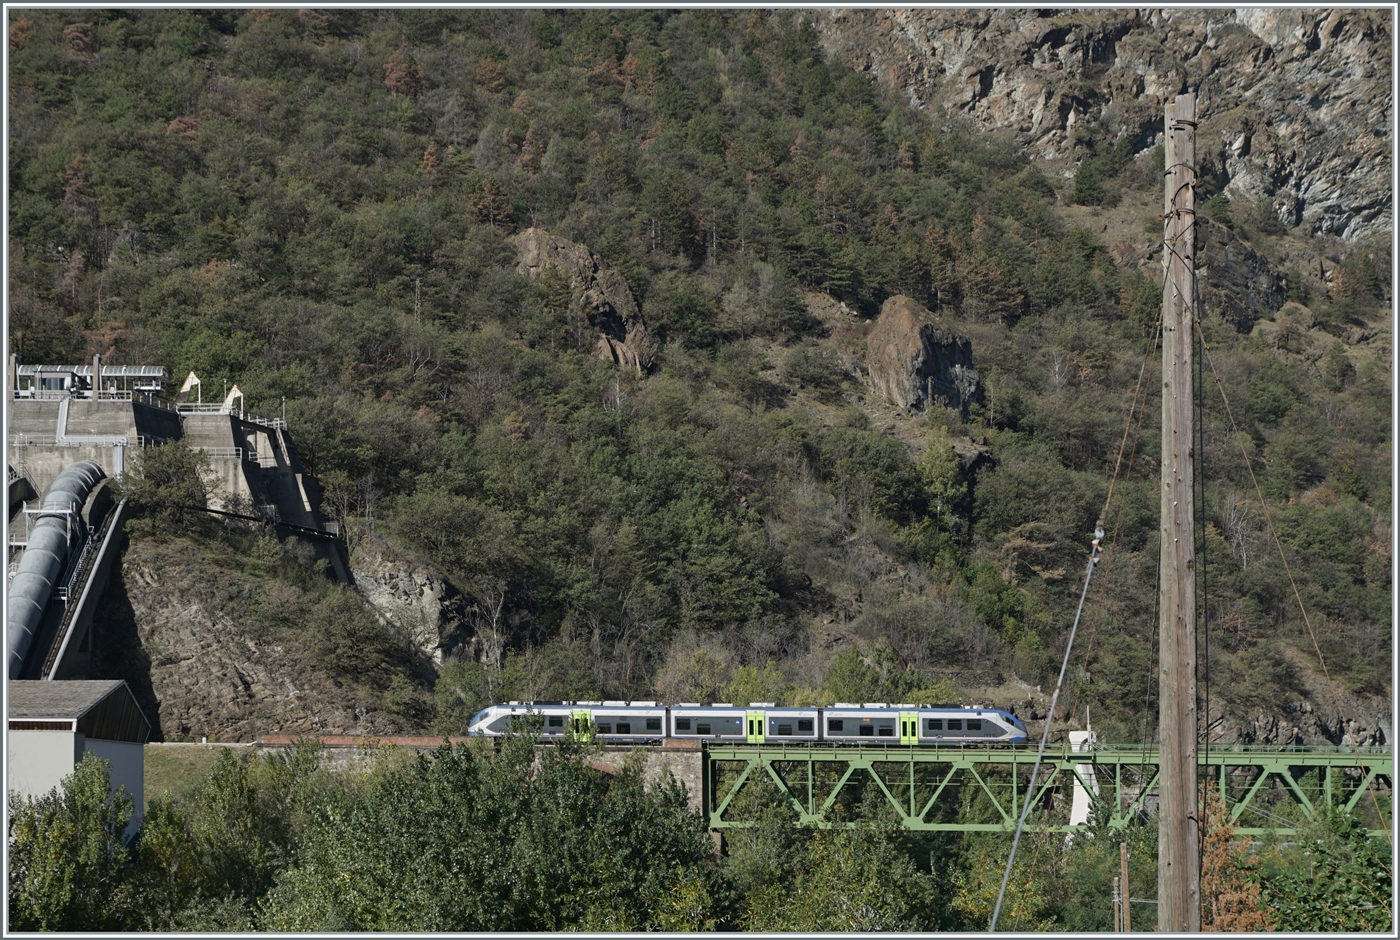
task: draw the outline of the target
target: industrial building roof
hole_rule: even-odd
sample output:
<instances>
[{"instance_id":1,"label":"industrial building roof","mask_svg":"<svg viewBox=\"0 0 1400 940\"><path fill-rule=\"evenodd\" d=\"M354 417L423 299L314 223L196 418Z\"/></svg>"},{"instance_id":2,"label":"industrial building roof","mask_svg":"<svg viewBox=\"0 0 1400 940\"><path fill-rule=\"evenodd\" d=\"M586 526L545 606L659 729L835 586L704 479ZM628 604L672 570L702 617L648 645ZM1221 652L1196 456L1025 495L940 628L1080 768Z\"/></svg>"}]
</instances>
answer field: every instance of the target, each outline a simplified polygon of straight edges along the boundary
<instances>
[{"instance_id":1,"label":"industrial building roof","mask_svg":"<svg viewBox=\"0 0 1400 940\"><path fill-rule=\"evenodd\" d=\"M146 743L151 727L124 680L8 680L7 685L9 730L73 730L95 739Z\"/></svg>"},{"instance_id":2,"label":"industrial building roof","mask_svg":"<svg viewBox=\"0 0 1400 940\"><path fill-rule=\"evenodd\" d=\"M165 379L168 374L165 366L135 365L111 365L103 364L101 367L103 376L113 377L156 378ZM92 375L92 363L77 365L19 365L18 374L24 376L31 376L43 372L69 372L79 375Z\"/></svg>"}]
</instances>

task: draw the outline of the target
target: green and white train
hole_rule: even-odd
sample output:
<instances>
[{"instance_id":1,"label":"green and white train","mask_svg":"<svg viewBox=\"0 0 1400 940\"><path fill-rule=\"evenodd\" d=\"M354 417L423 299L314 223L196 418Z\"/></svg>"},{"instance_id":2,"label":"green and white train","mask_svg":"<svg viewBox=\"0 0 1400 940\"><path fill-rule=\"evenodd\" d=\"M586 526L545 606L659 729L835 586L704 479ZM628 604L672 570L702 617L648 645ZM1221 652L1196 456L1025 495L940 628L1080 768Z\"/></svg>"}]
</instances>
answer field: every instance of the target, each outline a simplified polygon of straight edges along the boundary
<instances>
[{"instance_id":1,"label":"green and white train","mask_svg":"<svg viewBox=\"0 0 1400 940\"><path fill-rule=\"evenodd\" d=\"M479 712L469 725L468 734L489 737L501 736L524 729L519 719L534 715L529 729L547 739L599 740L610 743L659 743L666 739L756 743L806 743L931 745L938 744L1019 744L1027 740L1026 727L1013 715L997 709L884 703L840 703L826 707L778 707L771 703L751 703L745 707L728 703L663 705L653 702L595 701L540 701L492 705Z\"/></svg>"}]
</instances>

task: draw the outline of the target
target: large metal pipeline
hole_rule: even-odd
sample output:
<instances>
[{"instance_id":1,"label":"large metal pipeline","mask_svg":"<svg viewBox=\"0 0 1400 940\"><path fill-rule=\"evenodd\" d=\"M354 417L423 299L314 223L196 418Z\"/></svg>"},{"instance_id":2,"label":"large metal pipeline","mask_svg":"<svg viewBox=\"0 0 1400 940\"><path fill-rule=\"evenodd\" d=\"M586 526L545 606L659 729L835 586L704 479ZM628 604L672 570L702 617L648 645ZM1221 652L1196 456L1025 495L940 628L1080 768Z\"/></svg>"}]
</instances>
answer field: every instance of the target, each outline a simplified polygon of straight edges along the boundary
<instances>
[{"instance_id":1,"label":"large metal pipeline","mask_svg":"<svg viewBox=\"0 0 1400 940\"><path fill-rule=\"evenodd\" d=\"M71 514L66 518L62 515L41 515L32 527L17 571L10 585L7 604L8 678L19 679L26 657L39 629L55 583L62 574L68 553L78 543L82 524L81 511L91 491L105 476L103 469L94 461L84 460L70 465L61 472L48 489L40 504L41 510Z\"/></svg>"}]
</instances>

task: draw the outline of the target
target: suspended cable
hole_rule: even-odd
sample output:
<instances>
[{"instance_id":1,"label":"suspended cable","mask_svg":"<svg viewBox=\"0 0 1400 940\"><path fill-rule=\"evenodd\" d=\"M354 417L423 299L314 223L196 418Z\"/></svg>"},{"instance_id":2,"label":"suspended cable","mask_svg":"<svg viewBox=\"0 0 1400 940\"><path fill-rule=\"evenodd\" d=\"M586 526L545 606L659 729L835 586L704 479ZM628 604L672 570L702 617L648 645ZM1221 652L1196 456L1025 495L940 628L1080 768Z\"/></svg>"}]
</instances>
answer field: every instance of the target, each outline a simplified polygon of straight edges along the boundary
<instances>
[{"instance_id":1,"label":"suspended cable","mask_svg":"<svg viewBox=\"0 0 1400 940\"><path fill-rule=\"evenodd\" d=\"M1278 552L1297 604L1325 677L1326 683L1333 696L1344 735L1346 731L1347 722L1338 691L1328 669L1318 641L1282 545L1247 452L1240 441L1241 451L1245 466L1257 495L1266 524ZM1238 441L1240 436L1238 424L1234 418L1223 382L1210 354L1210 349L1197 323L1197 331L1206 361L1211 367L1226 412ZM1382 824L1388 840L1393 846L1393 839L1388 822L1372 787L1370 791L1378 819Z\"/></svg>"},{"instance_id":2,"label":"suspended cable","mask_svg":"<svg viewBox=\"0 0 1400 940\"><path fill-rule=\"evenodd\" d=\"M1101 533L1104 519L1110 510L1114 489L1123 466L1123 456L1128 440L1132 440L1124 481L1130 481L1148 397L1147 381L1151 373L1151 366L1160 336L1162 320L1160 306L1151 339L1145 351L1133 397L1111 477L1109 489L1097 528ZM1098 615L1090 621L1090 632L1085 654L1086 665L1091 657L1098 624L1102 620L1103 598L1106 586L1101 577L1096 608ZM1074 685L1074 697L1066 714L1072 716L1076 713L1083 682ZM1113 535L1107 544L1115 544L1122 521L1123 509L1121 504L1115 517ZM1067 735L1061 742L1062 756L1068 757L1070 743ZM1051 787L1050 794L1052 801L1059 792L1059 779L1057 775ZM1112 562L1114 555L1105 555L1103 561L1106 569ZM1038 857L1031 863L1033 876ZM1102 535L1096 534L1097 540L1102 543Z\"/></svg>"},{"instance_id":3,"label":"suspended cable","mask_svg":"<svg viewBox=\"0 0 1400 940\"><path fill-rule=\"evenodd\" d=\"M1019 842L1030 806L1035 798L1035 783L1045 752L1056 706L1063 684L1074 641L1103 536L1101 521L1091 545L1091 551L1086 567L1084 584L1075 617L1066 647L1062 665L1046 719L1036 759L1033 767L1005 871L989 928L990 933L995 931Z\"/></svg>"}]
</instances>

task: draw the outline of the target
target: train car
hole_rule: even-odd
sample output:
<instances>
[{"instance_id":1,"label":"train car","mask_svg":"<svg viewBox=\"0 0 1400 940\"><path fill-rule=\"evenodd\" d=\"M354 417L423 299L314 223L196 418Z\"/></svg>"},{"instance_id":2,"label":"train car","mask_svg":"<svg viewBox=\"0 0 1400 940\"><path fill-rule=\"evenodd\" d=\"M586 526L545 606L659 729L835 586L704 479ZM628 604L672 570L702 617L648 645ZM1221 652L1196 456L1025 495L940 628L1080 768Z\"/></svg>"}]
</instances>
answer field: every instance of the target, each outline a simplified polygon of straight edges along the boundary
<instances>
[{"instance_id":1,"label":"train car","mask_svg":"<svg viewBox=\"0 0 1400 940\"><path fill-rule=\"evenodd\" d=\"M538 715L542 720L539 732L544 738L555 739L573 733L572 721L573 713L572 702L525 702L513 701L506 704L489 706L478 713L468 725L468 735L498 737L511 733L512 729L518 732L524 727L523 718L528 715Z\"/></svg>"},{"instance_id":2,"label":"train car","mask_svg":"<svg viewBox=\"0 0 1400 940\"><path fill-rule=\"evenodd\" d=\"M557 739L567 735L580 739L596 737L606 741L639 743L663 739L666 734L666 708L653 702L598 701L552 702L511 702L507 704L490 706L477 714L468 725L468 735L499 737L521 729L523 716L538 715L541 722L539 733L546 739Z\"/></svg>"},{"instance_id":3,"label":"train car","mask_svg":"<svg viewBox=\"0 0 1400 940\"><path fill-rule=\"evenodd\" d=\"M670 736L679 739L698 739L742 742L747 740L747 710L728 703L715 703L706 707L696 703L682 703L670 708Z\"/></svg>"},{"instance_id":4,"label":"train car","mask_svg":"<svg viewBox=\"0 0 1400 940\"><path fill-rule=\"evenodd\" d=\"M880 703L840 703L827 707L780 707L768 702L738 706L731 703L683 703L669 708L654 702L601 701L552 702L512 702L483 709L469 724L468 734L493 737L529 729L550 740L568 736L581 740L596 738L606 742L654 743L666 738L754 743L804 743L936 745L1017 744L1027 741L1026 727L1012 714L996 709ZM527 726L520 720L527 715L535 717Z\"/></svg>"},{"instance_id":5,"label":"train car","mask_svg":"<svg viewBox=\"0 0 1400 940\"><path fill-rule=\"evenodd\" d=\"M608 742L632 742L655 741L665 737L665 730L667 709L654 702L638 702L606 701L585 707L583 703L577 703L574 711L575 729L578 736L586 737L589 732L595 737Z\"/></svg>"},{"instance_id":6,"label":"train car","mask_svg":"<svg viewBox=\"0 0 1400 940\"><path fill-rule=\"evenodd\" d=\"M901 726L901 713L897 707L891 708L887 703L838 703L834 706L822 708L822 740L833 743L894 743L917 744L917 736L902 733L908 728Z\"/></svg>"},{"instance_id":7,"label":"train car","mask_svg":"<svg viewBox=\"0 0 1400 940\"><path fill-rule=\"evenodd\" d=\"M1016 717L1004 711L993 709L936 706L919 708L911 712L902 712L905 721L913 721L918 743L935 744L951 743L962 744L1000 743L1017 744L1027 741L1027 729Z\"/></svg>"}]
</instances>

